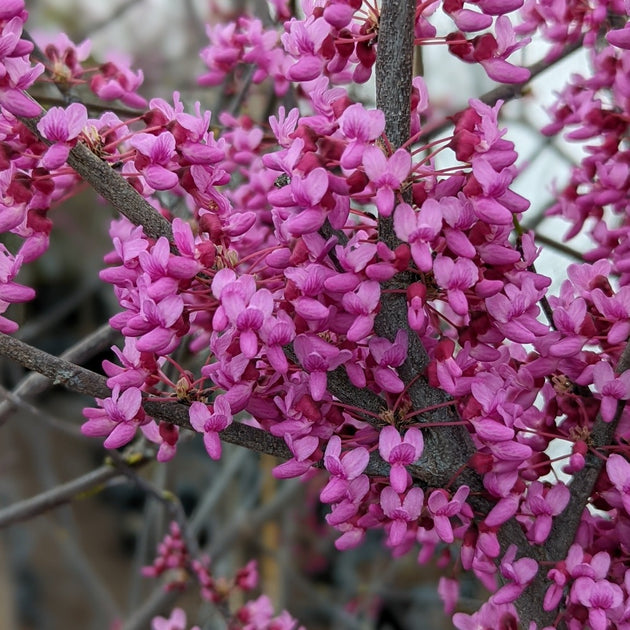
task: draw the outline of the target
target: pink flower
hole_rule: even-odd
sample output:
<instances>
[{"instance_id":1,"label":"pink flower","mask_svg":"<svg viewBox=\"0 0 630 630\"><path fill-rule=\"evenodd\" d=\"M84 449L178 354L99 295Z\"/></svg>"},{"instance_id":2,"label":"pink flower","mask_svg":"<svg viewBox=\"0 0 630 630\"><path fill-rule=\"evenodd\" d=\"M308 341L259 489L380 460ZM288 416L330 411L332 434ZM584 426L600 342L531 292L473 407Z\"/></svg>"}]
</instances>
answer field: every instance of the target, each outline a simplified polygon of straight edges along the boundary
<instances>
[{"instance_id":1,"label":"pink flower","mask_svg":"<svg viewBox=\"0 0 630 630\"><path fill-rule=\"evenodd\" d=\"M630 370L618 375L615 374L610 364L604 361L600 361L595 366L593 370L594 383L597 391L601 396L601 401L600 412L603 420L606 422L612 421L616 413L619 400L628 400L630 397Z\"/></svg>"},{"instance_id":2,"label":"pink flower","mask_svg":"<svg viewBox=\"0 0 630 630\"><path fill-rule=\"evenodd\" d=\"M31 87L37 78L44 70L44 66L39 63L32 67L24 57L11 57L3 59L4 73L0 71L0 105L16 116L33 117L38 116L41 112L41 106L25 94L25 90Z\"/></svg>"},{"instance_id":3,"label":"pink flower","mask_svg":"<svg viewBox=\"0 0 630 630\"><path fill-rule=\"evenodd\" d=\"M534 480L528 488L527 497L521 508L524 513L530 514L535 518L528 525L527 532L528 538L537 544L542 544L547 538L550 532L552 524L552 517L561 513L568 504L570 497L569 489L563 483L559 482L544 492L545 488L542 483Z\"/></svg>"},{"instance_id":4,"label":"pink flower","mask_svg":"<svg viewBox=\"0 0 630 630\"><path fill-rule=\"evenodd\" d=\"M386 426L381 431L379 437L379 450L381 457L391 465L390 476L391 487L399 494L405 491L409 484L410 478L405 466L412 464L421 457L424 445L422 433L419 429L413 427L407 430L403 439L397 429L392 426Z\"/></svg>"},{"instance_id":5,"label":"pink flower","mask_svg":"<svg viewBox=\"0 0 630 630\"><path fill-rule=\"evenodd\" d=\"M282 44L287 52L298 60L287 72L287 78L294 81L310 81L320 76L325 61L319 54L322 44L331 31L331 26L322 18L316 18L310 16L305 20L298 20L293 18L285 24L286 32L281 37Z\"/></svg>"},{"instance_id":6,"label":"pink flower","mask_svg":"<svg viewBox=\"0 0 630 630\"><path fill-rule=\"evenodd\" d=\"M530 343L536 340L537 336L545 334L548 330L546 326L537 320L539 309L537 303L544 292L536 288L532 279L525 277L520 288L512 284L505 285L504 292L486 298L487 311L495 321L495 324L508 339L521 343Z\"/></svg>"},{"instance_id":7,"label":"pink flower","mask_svg":"<svg viewBox=\"0 0 630 630\"><path fill-rule=\"evenodd\" d=\"M87 124L87 110L82 103L73 103L65 109L61 107L51 107L38 122L37 127L43 137L54 143L43 156L42 163L45 168L52 169L58 168L64 164L76 139Z\"/></svg>"},{"instance_id":8,"label":"pink flower","mask_svg":"<svg viewBox=\"0 0 630 630\"><path fill-rule=\"evenodd\" d=\"M207 405L197 401L193 402L189 409L190 422L193 428L198 432L203 433L203 437L204 445L208 454L212 459L216 460L220 459L222 450L218 433L223 430L232 423L233 420L230 405L224 395L218 395L214 401L212 413Z\"/></svg>"},{"instance_id":9,"label":"pink flower","mask_svg":"<svg viewBox=\"0 0 630 630\"><path fill-rule=\"evenodd\" d=\"M81 432L85 435L92 437L108 437L104 442L105 448L118 448L130 442L135 435L137 428L150 420L145 414L142 405L142 394L140 388L132 387L121 393L119 386L114 386L111 397L104 399L95 399L100 408L85 408L82 413L88 420L81 426Z\"/></svg>"},{"instance_id":10,"label":"pink flower","mask_svg":"<svg viewBox=\"0 0 630 630\"><path fill-rule=\"evenodd\" d=\"M629 515L630 513L630 464L625 458L620 455L613 453L608 458L606 465L606 470L609 478L621 496L624 508Z\"/></svg>"},{"instance_id":11,"label":"pink flower","mask_svg":"<svg viewBox=\"0 0 630 630\"><path fill-rule=\"evenodd\" d=\"M350 169L360 166L368 142L375 140L383 133L385 122L384 114L379 110L366 110L363 105L357 103L348 107L339 118L340 129L349 141L342 154L340 161L341 167Z\"/></svg>"},{"instance_id":12,"label":"pink flower","mask_svg":"<svg viewBox=\"0 0 630 630\"><path fill-rule=\"evenodd\" d=\"M136 134L131 138L130 143L138 152L135 162L136 167L146 180L147 184L156 190L168 190L173 188L178 184L179 178L173 170L178 166L175 160L176 154L176 140L170 132L163 132L158 135L143 133Z\"/></svg>"},{"instance_id":13,"label":"pink flower","mask_svg":"<svg viewBox=\"0 0 630 630\"><path fill-rule=\"evenodd\" d=\"M319 439L312 435L307 435L303 437L295 439L289 433L285 433L284 438L287 445L293 454L292 458L277 466L273 470L273 474L275 478L283 479L301 476L310 470L315 460L315 454L319 446Z\"/></svg>"},{"instance_id":14,"label":"pink flower","mask_svg":"<svg viewBox=\"0 0 630 630\"><path fill-rule=\"evenodd\" d=\"M254 358L258 352L259 346L258 333L273 311L273 297L267 289L256 290L256 280L251 275L243 275L237 278L233 270L226 268L219 271L215 276L212 283L212 291L216 298L220 300L220 306L215 312L213 318L213 326L215 330L220 331L224 330L231 324L238 332L241 352L248 358Z\"/></svg>"},{"instance_id":15,"label":"pink flower","mask_svg":"<svg viewBox=\"0 0 630 630\"><path fill-rule=\"evenodd\" d=\"M463 290L471 288L477 281L479 277L479 271L476 265L470 260L466 258L457 258L455 261L451 258L440 255L434 261L433 268L436 281L442 287L446 289L448 302L455 313L462 316L468 316L469 305Z\"/></svg>"},{"instance_id":16,"label":"pink flower","mask_svg":"<svg viewBox=\"0 0 630 630\"><path fill-rule=\"evenodd\" d=\"M322 226L326 218L326 212L321 202L328 189L328 176L324 168L315 168L304 177L297 174L292 175L290 185L269 193L268 198L271 203L278 206L293 206L297 208L297 212L289 217L286 222L286 229L292 234L298 236L304 234L315 232Z\"/></svg>"},{"instance_id":17,"label":"pink flower","mask_svg":"<svg viewBox=\"0 0 630 630\"><path fill-rule=\"evenodd\" d=\"M422 510L424 498L423 492L420 488L416 487L411 488L402 501L398 493L391 487L387 486L382 491L380 497L380 503L384 513L392 521L387 526L388 531L387 546L395 547L403 542L407 533L409 525L407 524L417 521Z\"/></svg>"},{"instance_id":18,"label":"pink flower","mask_svg":"<svg viewBox=\"0 0 630 630\"><path fill-rule=\"evenodd\" d=\"M363 164L367 175L375 191L375 201L378 211L383 216L388 217L393 213L395 202L395 191L398 191L410 172L412 163L410 153L404 149L399 149L388 159L380 148L374 146L366 147L363 157Z\"/></svg>"},{"instance_id":19,"label":"pink flower","mask_svg":"<svg viewBox=\"0 0 630 630\"><path fill-rule=\"evenodd\" d=\"M609 611L621 605L624 600L624 595L622 590L618 585L603 579L597 580L584 576L577 579L572 586L570 595L573 602L578 602L587 608L589 620L592 630L606 630L609 626Z\"/></svg>"},{"instance_id":20,"label":"pink flower","mask_svg":"<svg viewBox=\"0 0 630 630\"><path fill-rule=\"evenodd\" d=\"M516 42L515 33L509 18L502 14L495 22L496 47L488 58L486 52L479 54L480 51L476 51L479 62L484 68L490 78L496 81L506 83L521 83L526 81L531 77L528 69L516 66L506 61L511 54L521 48L529 42L529 38ZM490 4L482 0L478 3L483 10L484 4ZM503 5L502 12L506 11L505 3L500 3Z\"/></svg>"},{"instance_id":21,"label":"pink flower","mask_svg":"<svg viewBox=\"0 0 630 630\"><path fill-rule=\"evenodd\" d=\"M394 215L394 226L395 232L399 239L410 244L410 248L413 259L420 271L429 272L433 265L431 245L436 239L442 228L442 214L439 202L430 198L423 203L419 212L414 211L408 203L402 203L397 206Z\"/></svg>"},{"instance_id":22,"label":"pink flower","mask_svg":"<svg viewBox=\"0 0 630 630\"><path fill-rule=\"evenodd\" d=\"M488 601L477 612L472 615L461 613L455 613L453 616L453 623L458 630L484 630L504 628L518 627L518 615L516 609L512 603L498 604Z\"/></svg>"},{"instance_id":23,"label":"pink flower","mask_svg":"<svg viewBox=\"0 0 630 630\"><path fill-rule=\"evenodd\" d=\"M630 50L630 26L626 25L623 29L618 29L612 30L607 32L605 36L608 42L615 46L626 50Z\"/></svg>"},{"instance_id":24,"label":"pink flower","mask_svg":"<svg viewBox=\"0 0 630 630\"><path fill-rule=\"evenodd\" d=\"M392 393L398 393L402 392L404 388L404 384L396 372L394 368L398 367L403 364L407 356L408 340L407 331L401 330L396 333L395 341L391 343L388 339L377 337L370 338L369 343L370 352L378 365L373 371L375 382L385 391Z\"/></svg>"},{"instance_id":25,"label":"pink flower","mask_svg":"<svg viewBox=\"0 0 630 630\"><path fill-rule=\"evenodd\" d=\"M347 336L348 340L356 342L366 338L372 332L374 319L376 314L376 309L379 304L380 298L380 286L378 282L374 281L366 281L361 283L355 292L347 293L342 297L342 304L347 311L356 317L347 332Z\"/></svg>"},{"instance_id":26,"label":"pink flower","mask_svg":"<svg viewBox=\"0 0 630 630\"><path fill-rule=\"evenodd\" d=\"M127 61L122 58L112 58L107 62L100 66L99 73L93 75L90 82L90 89L100 98L106 101L110 101L118 99L130 107L144 108L147 104L146 100L135 92L143 82L143 73L140 69L136 74L131 70Z\"/></svg>"},{"instance_id":27,"label":"pink flower","mask_svg":"<svg viewBox=\"0 0 630 630\"><path fill-rule=\"evenodd\" d=\"M461 513L465 506L465 501L469 491L468 486L462 485L449 501L448 494L444 489L439 489L432 492L428 499L427 505L433 519L435 529L440 539L447 543L451 543L455 540L450 519L455 516Z\"/></svg>"},{"instance_id":28,"label":"pink flower","mask_svg":"<svg viewBox=\"0 0 630 630\"><path fill-rule=\"evenodd\" d=\"M516 545L511 544L501 561L500 570L507 583L503 586L491 596L490 601L496 604L505 604L514 602L526 588L535 576L538 570L538 564L534 559L525 557L515 560L517 549Z\"/></svg>"},{"instance_id":29,"label":"pink flower","mask_svg":"<svg viewBox=\"0 0 630 630\"><path fill-rule=\"evenodd\" d=\"M141 430L146 438L155 444L159 445L158 451L156 457L157 461L162 462L170 461L176 454L178 438L179 438L179 426L166 422L160 422L159 425L154 422L150 422L141 426Z\"/></svg>"},{"instance_id":30,"label":"pink flower","mask_svg":"<svg viewBox=\"0 0 630 630\"><path fill-rule=\"evenodd\" d=\"M321 401L325 394L327 386L327 371L333 370L350 359L353 354L348 350L341 350L317 336L303 334L297 336L294 341L294 349L298 359L309 375L309 388L314 401Z\"/></svg>"},{"instance_id":31,"label":"pink flower","mask_svg":"<svg viewBox=\"0 0 630 630\"><path fill-rule=\"evenodd\" d=\"M11 303L24 302L35 298L35 290L13 281L17 277L23 261L20 255L13 257L4 245L0 243L0 313L5 312ZM0 332L8 334L15 332L18 328L17 324L0 315Z\"/></svg>"},{"instance_id":32,"label":"pink flower","mask_svg":"<svg viewBox=\"0 0 630 630\"><path fill-rule=\"evenodd\" d=\"M459 581L455 579L447 578L443 576L439 578L438 587L438 593L444 604L444 610L447 615L451 615L454 611L459 597Z\"/></svg>"},{"instance_id":33,"label":"pink flower","mask_svg":"<svg viewBox=\"0 0 630 630\"><path fill-rule=\"evenodd\" d=\"M325 452L324 465L331 475L329 482L321 491L320 500L325 503L336 503L345 497L347 491L348 483L363 473L369 461L369 452L363 446L348 451L341 456L341 440L338 435L333 435L330 439Z\"/></svg>"},{"instance_id":34,"label":"pink flower","mask_svg":"<svg viewBox=\"0 0 630 630\"><path fill-rule=\"evenodd\" d=\"M187 620L185 612L179 608L175 608L168 619L161 616L154 617L151 622L152 630L186 630ZM190 627L190 630L199 630L198 626Z\"/></svg>"}]
</instances>

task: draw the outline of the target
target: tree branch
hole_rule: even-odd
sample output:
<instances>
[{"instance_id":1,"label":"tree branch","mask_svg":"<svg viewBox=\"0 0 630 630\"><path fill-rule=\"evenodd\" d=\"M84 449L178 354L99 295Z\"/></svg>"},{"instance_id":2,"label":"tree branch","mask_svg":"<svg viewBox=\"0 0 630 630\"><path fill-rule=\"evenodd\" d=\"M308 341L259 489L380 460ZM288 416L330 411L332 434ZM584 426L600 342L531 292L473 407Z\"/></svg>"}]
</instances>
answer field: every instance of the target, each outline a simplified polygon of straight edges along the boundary
<instances>
[{"instance_id":1,"label":"tree branch","mask_svg":"<svg viewBox=\"0 0 630 630\"><path fill-rule=\"evenodd\" d=\"M89 359L98 353L110 347L121 334L117 331L111 328L109 324L105 324L92 333L72 346L59 356L60 358L72 363L80 363ZM36 372L32 372L21 380L11 393L20 398L36 395L46 390L51 384L50 379ZM11 400L0 400L0 428L8 419L8 414L15 406Z\"/></svg>"},{"instance_id":2,"label":"tree branch","mask_svg":"<svg viewBox=\"0 0 630 630\"><path fill-rule=\"evenodd\" d=\"M82 494L89 491L122 474L119 470L110 465L105 465L65 484L59 485L47 491L25 500L13 504L0 511L0 528L6 527L18 522L34 517L73 500Z\"/></svg>"},{"instance_id":3,"label":"tree branch","mask_svg":"<svg viewBox=\"0 0 630 630\"><path fill-rule=\"evenodd\" d=\"M575 474L569 486L570 492L570 500L565 510L554 519L552 530L541 551L545 560L554 564L566 558L569 547L573 544L585 509L606 461L596 450L612 444L617 427L625 404L620 402L615 418L607 424L598 413L590 436L591 448L587 454L584 468ZM517 602L517 607L523 628L527 628L530 621L535 621L542 627L553 623L558 613L556 609L544 612L541 605L546 591L551 583L546 577L546 571L541 567L534 581ZM621 374L630 368L630 344L628 342L616 368L616 373Z\"/></svg>"},{"instance_id":4,"label":"tree branch","mask_svg":"<svg viewBox=\"0 0 630 630\"><path fill-rule=\"evenodd\" d=\"M70 152L67 162L73 169L119 212L136 225L142 225L145 235L156 239L164 235L172 244L173 240L171 223L154 209L132 186L105 161L92 152L85 144L79 142ZM38 118L20 118L21 122L38 138L47 144L52 144L41 136L37 128Z\"/></svg>"},{"instance_id":5,"label":"tree branch","mask_svg":"<svg viewBox=\"0 0 630 630\"><path fill-rule=\"evenodd\" d=\"M105 377L61 358L56 357L5 334L0 332L0 356L4 356L15 361L28 369L38 372L57 385L62 385L66 389L98 398L108 398L111 394ZM230 425L220 433L222 440L254 451L287 460L294 456L283 440L261 429L237 422ZM180 402L144 400L143 409L153 418L174 424L182 428L192 430L189 419L188 407ZM390 467L377 455L372 453L366 474L377 476L388 476ZM414 469L410 467L410 472L414 473Z\"/></svg>"}]
</instances>

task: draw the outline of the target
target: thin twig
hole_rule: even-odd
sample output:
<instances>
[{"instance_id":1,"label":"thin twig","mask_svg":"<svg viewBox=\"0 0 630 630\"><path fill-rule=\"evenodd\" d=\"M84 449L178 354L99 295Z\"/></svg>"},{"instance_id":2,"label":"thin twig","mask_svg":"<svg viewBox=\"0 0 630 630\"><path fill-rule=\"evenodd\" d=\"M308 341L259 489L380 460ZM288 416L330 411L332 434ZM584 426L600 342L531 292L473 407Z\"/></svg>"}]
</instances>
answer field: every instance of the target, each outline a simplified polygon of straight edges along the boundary
<instances>
[{"instance_id":1,"label":"thin twig","mask_svg":"<svg viewBox=\"0 0 630 630\"><path fill-rule=\"evenodd\" d=\"M29 519L76 499L86 492L92 492L98 487L120 475L120 471L110 465L105 465L78 478L30 498L13 504L0 510L0 528L6 527L15 523Z\"/></svg>"}]
</instances>

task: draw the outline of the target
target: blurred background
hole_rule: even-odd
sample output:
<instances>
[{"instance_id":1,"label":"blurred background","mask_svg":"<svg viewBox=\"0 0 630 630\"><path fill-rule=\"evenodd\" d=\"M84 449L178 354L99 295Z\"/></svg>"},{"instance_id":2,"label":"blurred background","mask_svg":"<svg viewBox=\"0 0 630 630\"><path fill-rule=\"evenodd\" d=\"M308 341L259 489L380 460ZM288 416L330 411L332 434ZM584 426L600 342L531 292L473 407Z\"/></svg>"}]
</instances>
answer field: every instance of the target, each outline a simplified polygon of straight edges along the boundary
<instances>
[{"instance_id":1,"label":"blurred background","mask_svg":"<svg viewBox=\"0 0 630 630\"><path fill-rule=\"evenodd\" d=\"M231 576L251 559L259 560L260 590L271 597L278 612L285 608L309 629L406 630L452 628L437 594L438 567L417 565L415 550L402 559L392 559L377 533L356 551L337 553L332 530L324 525L325 507L318 506L317 497L324 480L319 476L306 483L273 480L271 469L279 462L226 444L221 462L210 461L199 438L184 436L175 459L167 465L148 464L140 469L141 482L121 477L67 505L0 531L0 630L130 630L150 627L150 618L177 605L188 611L189 624L198 623L204 628L222 628L211 606L185 594L165 594L159 581L140 577L140 568L150 563L172 517L172 509L157 498L163 489L174 493L200 546L210 555L215 574ZM224 96L219 89L198 88L195 78L205 70L198 53L207 43L204 24L225 21L246 9L269 21L269 9L263 1L147 0L34 0L27 3L31 34L64 32L76 43L90 38L94 62L103 62L112 51L126 53L146 75L141 94L171 99L173 90L181 91L184 102L201 101L204 108L214 109ZM20 280L37 290L37 299L12 311L23 322L18 337L57 356L104 325L117 308L110 289L97 279L103 256L110 248L106 230L113 213L88 189L55 209L51 249L39 262L29 265ZM94 402L55 387L36 397L11 398L8 392L26 375L18 365L0 359L0 397L5 396L0 442L0 509L81 476L103 465L106 454L97 441L80 436L81 409ZM579 150L560 141L541 138L536 130L546 122L544 107L569 73L586 68L585 57L578 53L532 83L528 96L503 108L504 120L520 154L522 171L515 189L532 200L533 209L526 226L535 230L547 248L538 267L559 282L572 254L555 246L565 227L542 215L553 199L551 182L563 183L569 165L579 159ZM450 114L495 86L481 70L451 58L442 46L428 46L424 54L425 76L434 108ZM118 336L103 332L85 365L97 371ZM462 582L461 610L474 611L484 595L473 582ZM354 96L373 104L373 87L369 84L351 89ZM243 105L243 112L261 121L264 115L254 98ZM535 48L519 61L527 65L539 59L543 48Z\"/></svg>"}]
</instances>

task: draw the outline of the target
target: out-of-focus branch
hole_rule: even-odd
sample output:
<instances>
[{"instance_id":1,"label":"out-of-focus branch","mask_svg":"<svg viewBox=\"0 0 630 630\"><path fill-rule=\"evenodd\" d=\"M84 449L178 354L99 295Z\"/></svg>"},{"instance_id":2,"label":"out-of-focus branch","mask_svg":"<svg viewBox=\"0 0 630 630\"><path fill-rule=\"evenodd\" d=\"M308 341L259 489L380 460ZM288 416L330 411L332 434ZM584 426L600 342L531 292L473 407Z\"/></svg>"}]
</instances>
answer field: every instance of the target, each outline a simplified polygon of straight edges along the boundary
<instances>
[{"instance_id":1,"label":"out-of-focus branch","mask_svg":"<svg viewBox=\"0 0 630 630\"><path fill-rule=\"evenodd\" d=\"M29 519L76 499L83 494L91 491L121 474L114 466L105 465L76 479L30 498L13 504L0 510L0 528Z\"/></svg>"}]
</instances>

